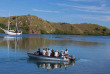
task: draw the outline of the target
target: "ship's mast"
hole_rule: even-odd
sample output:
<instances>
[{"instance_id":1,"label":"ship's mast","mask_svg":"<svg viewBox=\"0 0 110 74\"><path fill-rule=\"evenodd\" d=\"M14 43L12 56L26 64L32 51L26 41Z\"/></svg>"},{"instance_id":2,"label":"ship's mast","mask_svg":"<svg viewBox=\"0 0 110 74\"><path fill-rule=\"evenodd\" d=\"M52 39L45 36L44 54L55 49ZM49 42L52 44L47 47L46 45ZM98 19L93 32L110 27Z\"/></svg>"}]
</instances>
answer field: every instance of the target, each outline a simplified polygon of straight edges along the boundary
<instances>
[{"instance_id":1,"label":"ship's mast","mask_svg":"<svg viewBox=\"0 0 110 74\"><path fill-rule=\"evenodd\" d=\"M16 18L16 32L18 30L17 23L17 15Z\"/></svg>"},{"instance_id":2,"label":"ship's mast","mask_svg":"<svg viewBox=\"0 0 110 74\"><path fill-rule=\"evenodd\" d=\"M8 30L9 32L10 24L10 12L9 14L8 25Z\"/></svg>"}]
</instances>

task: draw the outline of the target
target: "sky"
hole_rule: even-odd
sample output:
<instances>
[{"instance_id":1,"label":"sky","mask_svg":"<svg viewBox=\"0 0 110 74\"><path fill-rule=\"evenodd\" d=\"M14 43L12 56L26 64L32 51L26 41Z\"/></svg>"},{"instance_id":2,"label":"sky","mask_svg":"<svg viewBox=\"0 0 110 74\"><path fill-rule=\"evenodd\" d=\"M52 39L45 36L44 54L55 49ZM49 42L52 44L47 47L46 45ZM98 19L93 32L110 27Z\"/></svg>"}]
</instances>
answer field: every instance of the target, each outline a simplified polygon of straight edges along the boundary
<instances>
[{"instance_id":1,"label":"sky","mask_svg":"<svg viewBox=\"0 0 110 74\"><path fill-rule=\"evenodd\" d=\"M45 20L52 22L62 22L74 24L85 23L100 24L98 25L104 26L110 28L110 0L0 0L0 16L3 17L8 17L10 14L10 16L21 15L27 15L29 14L37 16Z\"/></svg>"}]
</instances>

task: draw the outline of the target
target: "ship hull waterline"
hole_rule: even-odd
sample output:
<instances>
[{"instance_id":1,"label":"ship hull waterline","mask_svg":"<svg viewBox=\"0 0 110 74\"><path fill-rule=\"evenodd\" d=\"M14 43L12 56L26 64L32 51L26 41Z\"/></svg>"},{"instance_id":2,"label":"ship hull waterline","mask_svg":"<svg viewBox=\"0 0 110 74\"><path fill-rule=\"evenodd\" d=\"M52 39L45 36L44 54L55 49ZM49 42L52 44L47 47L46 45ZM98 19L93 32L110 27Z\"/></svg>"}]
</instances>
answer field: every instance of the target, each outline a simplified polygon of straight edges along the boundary
<instances>
[{"instance_id":1,"label":"ship hull waterline","mask_svg":"<svg viewBox=\"0 0 110 74\"><path fill-rule=\"evenodd\" d=\"M40 60L41 60L54 61L62 61L67 62L72 61L70 59L66 58L54 57L44 56L40 56L33 54L28 53L28 55L30 58L34 58Z\"/></svg>"},{"instance_id":2,"label":"ship hull waterline","mask_svg":"<svg viewBox=\"0 0 110 74\"><path fill-rule=\"evenodd\" d=\"M23 33L20 33L10 32L6 30L5 31L4 30L5 34L10 35L21 35Z\"/></svg>"}]
</instances>

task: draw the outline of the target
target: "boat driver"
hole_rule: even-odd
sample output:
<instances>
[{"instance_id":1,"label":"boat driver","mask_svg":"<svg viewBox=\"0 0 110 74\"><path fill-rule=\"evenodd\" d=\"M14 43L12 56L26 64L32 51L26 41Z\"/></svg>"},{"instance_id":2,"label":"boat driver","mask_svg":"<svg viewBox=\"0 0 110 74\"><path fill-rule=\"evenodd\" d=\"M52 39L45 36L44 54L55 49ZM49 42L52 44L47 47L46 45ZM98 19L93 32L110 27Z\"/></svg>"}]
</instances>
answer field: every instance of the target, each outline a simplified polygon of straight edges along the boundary
<instances>
[{"instance_id":1,"label":"boat driver","mask_svg":"<svg viewBox=\"0 0 110 74\"><path fill-rule=\"evenodd\" d=\"M66 57L68 54L68 49L67 48L65 52L64 53Z\"/></svg>"}]
</instances>

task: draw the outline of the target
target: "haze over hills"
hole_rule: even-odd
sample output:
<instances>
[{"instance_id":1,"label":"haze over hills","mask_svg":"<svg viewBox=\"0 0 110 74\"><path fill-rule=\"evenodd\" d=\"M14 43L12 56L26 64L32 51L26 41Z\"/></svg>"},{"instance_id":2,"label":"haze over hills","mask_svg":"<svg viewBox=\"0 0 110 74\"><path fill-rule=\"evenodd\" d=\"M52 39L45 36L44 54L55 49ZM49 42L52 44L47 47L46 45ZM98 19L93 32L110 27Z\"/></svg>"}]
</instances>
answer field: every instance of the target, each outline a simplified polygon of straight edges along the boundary
<instances>
[{"instance_id":1,"label":"haze over hills","mask_svg":"<svg viewBox=\"0 0 110 74\"><path fill-rule=\"evenodd\" d=\"M83 23L77 24L61 23L55 23L44 20L36 16L30 15L24 15L22 16L17 16L18 24L19 29L23 31L23 33L34 34L64 34L69 35L67 34L72 35L110 35L110 29L106 27L101 26L97 24ZM7 29L7 25L9 17L0 17L0 27L5 28L3 29ZM11 16L10 19L11 23L10 25L10 29L14 29L16 21L16 16ZM0 33L3 33L2 29L1 31L0 29Z\"/></svg>"}]
</instances>

